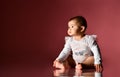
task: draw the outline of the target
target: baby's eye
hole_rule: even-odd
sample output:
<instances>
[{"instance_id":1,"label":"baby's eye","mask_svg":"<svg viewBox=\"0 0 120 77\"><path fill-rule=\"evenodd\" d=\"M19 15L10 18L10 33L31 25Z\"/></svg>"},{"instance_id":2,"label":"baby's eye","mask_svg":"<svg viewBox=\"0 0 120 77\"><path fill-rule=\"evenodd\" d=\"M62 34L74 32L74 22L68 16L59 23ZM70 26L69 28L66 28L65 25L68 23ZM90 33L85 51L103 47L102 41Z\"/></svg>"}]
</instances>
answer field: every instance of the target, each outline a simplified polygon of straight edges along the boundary
<instances>
[{"instance_id":1,"label":"baby's eye","mask_svg":"<svg viewBox=\"0 0 120 77\"><path fill-rule=\"evenodd\" d=\"M74 26L71 26L72 29Z\"/></svg>"}]
</instances>

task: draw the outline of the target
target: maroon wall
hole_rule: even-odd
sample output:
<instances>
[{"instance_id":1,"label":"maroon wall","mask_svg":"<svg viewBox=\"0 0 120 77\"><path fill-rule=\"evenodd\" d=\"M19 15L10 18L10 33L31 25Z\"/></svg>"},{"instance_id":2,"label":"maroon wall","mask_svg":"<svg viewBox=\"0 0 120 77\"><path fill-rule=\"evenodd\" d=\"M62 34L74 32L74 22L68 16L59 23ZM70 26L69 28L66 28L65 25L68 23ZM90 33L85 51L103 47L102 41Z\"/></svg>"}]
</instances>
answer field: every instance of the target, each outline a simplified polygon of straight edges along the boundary
<instances>
[{"instance_id":1,"label":"maroon wall","mask_svg":"<svg viewBox=\"0 0 120 77\"><path fill-rule=\"evenodd\" d=\"M120 36L119 32L120 24L119 19L120 21L120 4L119 6L120 1L118 0L88 0L11 0L5 0L1 2L1 17L2 19L0 27L0 55L1 59L0 63L3 65L23 64L27 64L32 65L30 64L41 66L46 66L47 64L51 64L52 66L52 62L57 56L63 47L64 41L64 36L68 35L67 34L66 32L67 28L67 20L71 17L78 15L82 15L86 18L88 22L88 26L87 33L90 34L97 34L98 36L98 42L100 46L103 59L103 63L104 67L108 67L108 71L109 69L112 74L113 70L110 70L115 63L115 67L111 69L118 69L119 65L120 62L116 60L118 60L120 52Z\"/></svg>"}]
</instances>

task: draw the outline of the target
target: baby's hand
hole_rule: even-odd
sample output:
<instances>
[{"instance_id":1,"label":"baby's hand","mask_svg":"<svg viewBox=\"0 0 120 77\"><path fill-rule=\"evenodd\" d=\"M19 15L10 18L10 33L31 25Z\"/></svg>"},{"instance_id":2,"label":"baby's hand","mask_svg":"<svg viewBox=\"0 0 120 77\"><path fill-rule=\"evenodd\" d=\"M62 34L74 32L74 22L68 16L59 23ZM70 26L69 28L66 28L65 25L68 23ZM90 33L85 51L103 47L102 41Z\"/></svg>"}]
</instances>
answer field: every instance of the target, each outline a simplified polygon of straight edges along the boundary
<instances>
[{"instance_id":1,"label":"baby's hand","mask_svg":"<svg viewBox=\"0 0 120 77\"><path fill-rule=\"evenodd\" d=\"M53 63L53 67L55 68L64 69L69 67L67 63L63 63L58 60L55 60Z\"/></svg>"},{"instance_id":2,"label":"baby's hand","mask_svg":"<svg viewBox=\"0 0 120 77\"><path fill-rule=\"evenodd\" d=\"M53 67L57 68L56 67L56 66L59 61L57 60L56 59L53 63Z\"/></svg>"},{"instance_id":3,"label":"baby's hand","mask_svg":"<svg viewBox=\"0 0 120 77\"><path fill-rule=\"evenodd\" d=\"M95 64L96 71L98 72L102 72L103 68L102 68L101 64Z\"/></svg>"}]
</instances>

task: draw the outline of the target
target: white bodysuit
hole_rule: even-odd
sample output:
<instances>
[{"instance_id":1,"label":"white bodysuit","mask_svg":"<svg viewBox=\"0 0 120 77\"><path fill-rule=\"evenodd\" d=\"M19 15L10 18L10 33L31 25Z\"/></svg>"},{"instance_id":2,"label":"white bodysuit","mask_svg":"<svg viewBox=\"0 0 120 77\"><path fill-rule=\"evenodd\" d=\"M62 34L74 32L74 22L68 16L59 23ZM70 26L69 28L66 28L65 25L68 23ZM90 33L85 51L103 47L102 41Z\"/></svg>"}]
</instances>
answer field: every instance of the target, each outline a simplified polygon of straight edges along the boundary
<instances>
[{"instance_id":1,"label":"white bodysuit","mask_svg":"<svg viewBox=\"0 0 120 77\"><path fill-rule=\"evenodd\" d=\"M71 53L72 50L72 55L75 62L77 63L81 63L87 59L87 57L92 56L94 56L94 64L100 64L100 60L101 60L98 46L96 42L96 35L85 35L82 39L78 41L73 39L72 37L65 37L66 42L63 49L59 55L56 59L57 60L63 61L67 59L67 58Z\"/></svg>"}]
</instances>

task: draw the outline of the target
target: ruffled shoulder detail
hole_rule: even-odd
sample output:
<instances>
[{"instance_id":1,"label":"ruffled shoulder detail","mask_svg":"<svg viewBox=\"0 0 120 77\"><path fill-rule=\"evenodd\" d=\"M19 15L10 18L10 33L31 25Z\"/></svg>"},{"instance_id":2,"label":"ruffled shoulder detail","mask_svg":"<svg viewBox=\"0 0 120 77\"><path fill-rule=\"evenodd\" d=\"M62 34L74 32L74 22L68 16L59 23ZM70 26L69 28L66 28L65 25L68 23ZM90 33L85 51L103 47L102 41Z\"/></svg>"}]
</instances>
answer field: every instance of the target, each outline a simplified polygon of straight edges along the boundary
<instances>
[{"instance_id":1,"label":"ruffled shoulder detail","mask_svg":"<svg viewBox=\"0 0 120 77\"><path fill-rule=\"evenodd\" d=\"M97 41L97 35L86 35L86 39L90 41Z\"/></svg>"},{"instance_id":2,"label":"ruffled shoulder detail","mask_svg":"<svg viewBox=\"0 0 120 77\"><path fill-rule=\"evenodd\" d=\"M69 36L65 36L65 42L73 40L71 39L73 38Z\"/></svg>"},{"instance_id":3,"label":"ruffled shoulder detail","mask_svg":"<svg viewBox=\"0 0 120 77\"><path fill-rule=\"evenodd\" d=\"M97 39L97 35L91 35L91 36L95 41Z\"/></svg>"}]
</instances>

